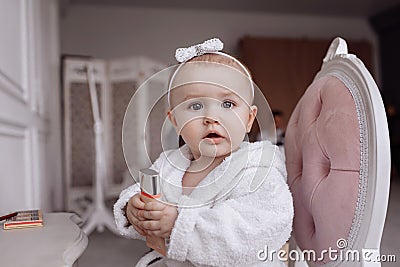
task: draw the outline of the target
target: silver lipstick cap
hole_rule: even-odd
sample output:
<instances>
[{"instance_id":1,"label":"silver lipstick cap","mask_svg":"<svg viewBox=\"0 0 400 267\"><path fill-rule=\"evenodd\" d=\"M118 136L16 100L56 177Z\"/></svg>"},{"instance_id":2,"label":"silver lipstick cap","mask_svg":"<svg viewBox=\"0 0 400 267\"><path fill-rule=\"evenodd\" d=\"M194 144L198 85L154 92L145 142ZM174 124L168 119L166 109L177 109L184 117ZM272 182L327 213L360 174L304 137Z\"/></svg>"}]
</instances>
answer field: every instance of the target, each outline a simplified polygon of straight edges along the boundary
<instances>
[{"instance_id":1,"label":"silver lipstick cap","mask_svg":"<svg viewBox=\"0 0 400 267\"><path fill-rule=\"evenodd\" d=\"M160 178L159 173L151 169L147 168L139 170L140 182L141 191L146 193L150 195L157 195L161 193L160 180Z\"/></svg>"}]
</instances>

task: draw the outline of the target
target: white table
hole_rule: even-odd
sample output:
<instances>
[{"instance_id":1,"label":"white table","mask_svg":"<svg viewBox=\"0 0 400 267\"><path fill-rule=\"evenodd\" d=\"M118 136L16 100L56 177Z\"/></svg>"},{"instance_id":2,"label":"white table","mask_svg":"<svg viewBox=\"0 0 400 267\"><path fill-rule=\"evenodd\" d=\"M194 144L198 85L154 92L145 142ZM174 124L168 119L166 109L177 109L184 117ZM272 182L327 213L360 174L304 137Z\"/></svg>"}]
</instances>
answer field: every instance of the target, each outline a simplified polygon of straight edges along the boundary
<instances>
[{"instance_id":1,"label":"white table","mask_svg":"<svg viewBox=\"0 0 400 267\"><path fill-rule=\"evenodd\" d=\"M88 238L77 225L80 221L79 217L71 213L51 213L43 215L44 227L7 230L0 229L0 266L7 266L30 267L46 267L73 266L76 261L86 248L88 243Z\"/></svg>"}]
</instances>

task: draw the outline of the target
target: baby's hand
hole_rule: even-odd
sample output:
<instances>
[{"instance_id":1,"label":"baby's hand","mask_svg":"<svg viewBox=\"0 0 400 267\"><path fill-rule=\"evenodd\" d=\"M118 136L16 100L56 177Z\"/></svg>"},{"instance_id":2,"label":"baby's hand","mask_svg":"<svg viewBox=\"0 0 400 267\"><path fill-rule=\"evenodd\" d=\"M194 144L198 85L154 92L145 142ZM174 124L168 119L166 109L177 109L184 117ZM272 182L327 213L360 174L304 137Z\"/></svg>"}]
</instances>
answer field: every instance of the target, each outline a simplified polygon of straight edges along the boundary
<instances>
[{"instance_id":1,"label":"baby's hand","mask_svg":"<svg viewBox=\"0 0 400 267\"><path fill-rule=\"evenodd\" d=\"M144 229L140 226L139 221L142 221L146 219L139 215L139 212L144 209L145 205L145 203L141 200L140 195L140 193L136 193L128 202L126 208L126 215L129 221L137 232L142 235L146 237L146 233Z\"/></svg>"},{"instance_id":2,"label":"baby's hand","mask_svg":"<svg viewBox=\"0 0 400 267\"><path fill-rule=\"evenodd\" d=\"M147 235L156 236L164 238L169 238L176 219L178 214L177 208L169 205L164 204L158 201L152 201L145 204L144 210L141 210L138 212L139 216L143 217L147 220L138 222L140 227L146 230Z\"/></svg>"}]
</instances>

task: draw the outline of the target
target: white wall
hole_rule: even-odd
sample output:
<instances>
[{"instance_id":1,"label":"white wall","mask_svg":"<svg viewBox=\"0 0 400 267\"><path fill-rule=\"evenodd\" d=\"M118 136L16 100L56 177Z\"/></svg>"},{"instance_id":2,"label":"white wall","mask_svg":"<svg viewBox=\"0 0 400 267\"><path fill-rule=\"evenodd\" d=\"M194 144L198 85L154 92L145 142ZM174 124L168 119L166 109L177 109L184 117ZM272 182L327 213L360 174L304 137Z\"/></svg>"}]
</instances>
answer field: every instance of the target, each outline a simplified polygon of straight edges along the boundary
<instances>
[{"instance_id":1,"label":"white wall","mask_svg":"<svg viewBox=\"0 0 400 267\"><path fill-rule=\"evenodd\" d=\"M261 13L229 12L199 10L142 8L126 7L88 6L71 5L61 19L61 49L62 53L91 55L96 57L108 59L136 55L145 55L168 64L175 64L174 53L176 48L180 46L187 46L212 37L220 37L225 44L225 50L231 53L238 53L237 45L240 38L246 35L257 36L282 37L331 38L338 36L354 39L367 39L376 47L377 38L366 19L359 18L291 15L277 15Z\"/></svg>"},{"instance_id":2,"label":"white wall","mask_svg":"<svg viewBox=\"0 0 400 267\"><path fill-rule=\"evenodd\" d=\"M46 212L61 209L63 203L62 188L60 121L59 83L58 8L57 1L49 0L39 0L35 1L25 0L1 0L0 5L0 33L2 40L0 47L0 214L23 209L42 209Z\"/></svg>"}]
</instances>

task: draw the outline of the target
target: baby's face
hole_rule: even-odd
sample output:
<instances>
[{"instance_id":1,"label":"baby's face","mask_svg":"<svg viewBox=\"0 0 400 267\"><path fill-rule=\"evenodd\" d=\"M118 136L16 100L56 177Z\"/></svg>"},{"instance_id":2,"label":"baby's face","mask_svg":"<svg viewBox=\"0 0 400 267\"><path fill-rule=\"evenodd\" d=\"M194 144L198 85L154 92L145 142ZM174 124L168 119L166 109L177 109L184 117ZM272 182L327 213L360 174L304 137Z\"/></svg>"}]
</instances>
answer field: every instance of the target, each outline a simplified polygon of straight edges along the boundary
<instances>
[{"instance_id":1,"label":"baby's face","mask_svg":"<svg viewBox=\"0 0 400 267\"><path fill-rule=\"evenodd\" d=\"M169 117L177 132L184 140L197 160L200 156L213 157L223 157L228 155L239 147L245 136L250 131L258 109L254 106L248 106L252 99L249 99L248 87L231 90L218 85L203 83L192 83L176 87L171 93L171 102L173 105L169 113Z\"/></svg>"}]
</instances>

